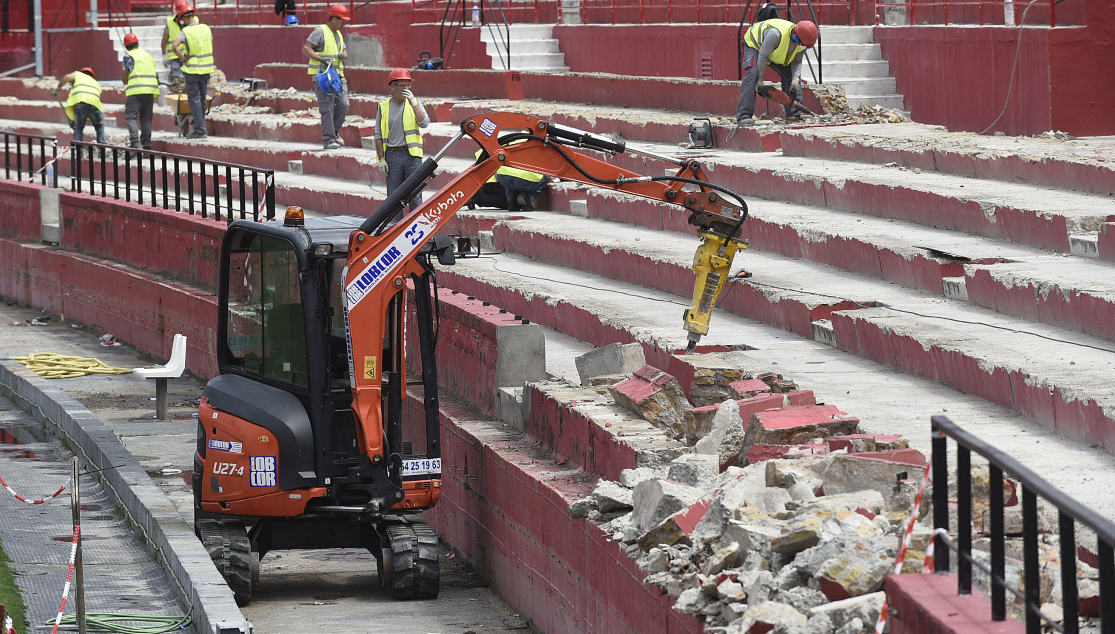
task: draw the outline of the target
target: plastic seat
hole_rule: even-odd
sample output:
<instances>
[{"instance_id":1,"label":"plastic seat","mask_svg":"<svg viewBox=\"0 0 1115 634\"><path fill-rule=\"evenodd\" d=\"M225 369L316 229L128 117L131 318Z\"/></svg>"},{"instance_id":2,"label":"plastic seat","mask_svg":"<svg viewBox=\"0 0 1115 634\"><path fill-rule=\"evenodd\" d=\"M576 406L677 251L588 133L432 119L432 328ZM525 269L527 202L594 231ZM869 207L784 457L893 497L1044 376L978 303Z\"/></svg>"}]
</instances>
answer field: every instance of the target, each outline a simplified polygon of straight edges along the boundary
<instances>
[{"instance_id":1,"label":"plastic seat","mask_svg":"<svg viewBox=\"0 0 1115 634\"><path fill-rule=\"evenodd\" d=\"M134 369L133 373L143 379L156 379L156 418L160 420L166 419L167 413L167 380L171 378L177 378L181 376L185 369L187 345L187 336L180 334L175 334L170 358L166 365Z\"/></svg>"}]
</instances>

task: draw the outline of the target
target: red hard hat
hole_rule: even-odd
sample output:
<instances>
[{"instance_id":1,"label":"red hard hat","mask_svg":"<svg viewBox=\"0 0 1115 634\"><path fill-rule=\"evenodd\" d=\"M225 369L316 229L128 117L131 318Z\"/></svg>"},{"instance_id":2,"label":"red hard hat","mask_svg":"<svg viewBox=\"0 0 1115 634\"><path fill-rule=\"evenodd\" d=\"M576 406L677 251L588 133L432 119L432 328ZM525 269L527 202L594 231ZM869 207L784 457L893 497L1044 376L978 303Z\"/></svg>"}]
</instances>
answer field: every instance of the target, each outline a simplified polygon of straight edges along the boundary
<instances>
[{"instance_id":1,"label":"red hard hat","mask_svg":"<svg viewBox=\"0 0 1115 634\"><path fill-rule=\"evenodd\" d=\"M133 33L128 33L123 37L123 42L126 47L134 44L138 44L139 41L137 36Z\"/></svg>"},{"instance_id":2,"label":"red hard hat","mask_svg":"<svg viewBox=\"0 0 1115 634\"><path fill-rule=\"evenodd\" d=\"M388 83L390 85L396 81L401 80L412 81L412 77L408 70L401 68L397 68L389 74Z\"/></svg>"},{"instance_id":3,"label":"red hard hat","mask_svg":"<svg viewBox=\"0 0 1115 634\"><path fill-rule=\"evenodd\" d=\"M818 27L811 21L801 21L796 24L794 28L793 33L797 35L802 45L806 48L812 48L816 43L819 37Z\"/></svg>"},{"instance_id":4,"label":"red hard hat","mask_svg":"<svg viewBox=\"0 0 1115 634\"><path fill-rule=\"evenodd\" d=\"M328 14L328 18L339 18L345 21L351 21L348 8L341 4L332 5Z\"/></svg>"},{"instance_id":5,"label":"red hard hat","mask_svg":"<svg viewBox=\"0 0 1115 634\"><path fill-rule=\"evenodd\" d=\"M96 79L96 77L95 73L92 68L88 67L85 67L80 69L80 71L89 75L95 79Z\"/></svg>"},{"instance_id":6,"label":"red hard hat","mask_svg":"<svg viewBox=\"0 0 1115 634\"><path fill-rule=\"evenodd\" d=\"M175 4L175 13L177 17L180 17L187 13L193 12L194 9L187 0L178 0Z\"/></svg>"}]
</instances>

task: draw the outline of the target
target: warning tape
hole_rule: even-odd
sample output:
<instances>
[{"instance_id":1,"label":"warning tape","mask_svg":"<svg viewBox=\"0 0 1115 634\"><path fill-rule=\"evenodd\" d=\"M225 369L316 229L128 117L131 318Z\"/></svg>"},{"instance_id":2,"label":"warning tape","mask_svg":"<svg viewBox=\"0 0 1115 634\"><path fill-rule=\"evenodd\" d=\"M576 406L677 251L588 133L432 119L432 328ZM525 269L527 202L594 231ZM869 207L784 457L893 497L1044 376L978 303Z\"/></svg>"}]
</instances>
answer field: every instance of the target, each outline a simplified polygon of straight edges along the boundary
<instances>
[{"instance_id":1,"label":"warning tape","mask_svg":"<svg viewBox=\"0 0 1115 634\"><path fill-rule=\"evenodd\" d=\"M56 141L52 141L51 147L61 147L62 152L56 157L51 160L30 175L28 183L29 182L33 183L35 177L55 163L69 152L72 146L58 146Z\"/></svg>"},{"instance_id":2,"label":"warning tape","mask_svg":"<svg viewBox=\"0 0 1115 634\"><path fill-rule=\"evenodd\" d=\"M69 564L68 572L65 585L63 590L61 603L51 634L57 634L67 602L73 574L80 533L80 523L74 526L74 533Z\"/></svg>"},{"instance_id":3,"label":"warning tape","mask_svg":"<svg viewBox=\"0 0 1115 634\"><path fill-rule=\"evenodd\" d=\"M3 634L16 634L13 621L10 616L5 615L5 621L4 625Z\"/></svg>"},{"instance_id":4,"label":"warning tape","mask_svg":"<svg viewBox=\"0 0 1115 634\"><path fill-rule=\"evenodd\" d=\"M0 485L2 485L19 501L34 505L43 504L50 500L55 498L65 490L65 485L61 486L55 493L43 499L31 501L18 493L0 477Z\"/></svg>"},{"instance_id":5,"label":"warning tape","mask_svg":"<svg viewBox=\"0 0 1115 634\"><path fill-rule=\"evenodd\" d=\"M924 495L927 483L932 481L931 469L932 459L927 461L926 468L917 493L911 514L908 520L896 558L896 563L892 574L897 574L901 572L909 547L912 541L912 535ZM889 615L890 607L888 602L884 600L875 629L875 634L883 634L884 628ZM932 545L932 539L929 543L931 549Z\"/></svg>"},{"instance_id":6,"label":"warning tape","mask_svg":"<svg viewBox=\"0 0 1115 634\"><path fill-rule=\"evenodd\" d=\"M259 206L257 213L257 217L262 216L267 203L267 199L266 192L271 185L273 181L273 175L268 175L265 182L263 201Z\"/></svg>"}]
</instances>

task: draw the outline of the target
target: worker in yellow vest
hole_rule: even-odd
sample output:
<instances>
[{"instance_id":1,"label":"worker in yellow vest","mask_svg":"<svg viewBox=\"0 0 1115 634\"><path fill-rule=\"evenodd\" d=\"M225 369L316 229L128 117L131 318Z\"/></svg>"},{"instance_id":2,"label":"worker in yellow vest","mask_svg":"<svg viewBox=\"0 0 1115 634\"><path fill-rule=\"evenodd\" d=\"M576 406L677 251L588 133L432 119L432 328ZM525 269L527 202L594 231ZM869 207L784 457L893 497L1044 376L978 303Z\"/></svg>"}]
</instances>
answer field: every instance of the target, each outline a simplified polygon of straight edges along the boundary
<instances>
[{"instance_id":1,"label":"worker in yellow vest","mask_svg":"<svg viewBox=\"0 0 1115 634\"><path fill-rule=\"evenodd\" d=\"M125 117L129 133L130 148L151 149L151 132L154 100L160 93L155 59L139 46L138 36L129 32L123 39L126 51L123 61L123 82L126 87Z\"/></svg>"},{"instance_id":2,"label":"worker in yellow vest","mask_svg":"<svg viewBox=\"0 0 1115 634\"><path fill-rule=\"evenodd\" d=\"M174 49L173 44L181 33L183 16L193 10L187 0L177 0L174 6L174 14L165 18L166 24L162 35L161 50L163 51L165 64L169 70L168 75L169 92L177 94L183 93L185 89L185 77L182 71L182 61Z\"/></svg>"},{"instance_id":3,"label":"worker in yellow vest","mask_svg":"<svg viewBox=\"0 0 1115 634\"><path fill-rule=\"evenodd\" d=\"M398 68L389 73L388 81L392 91L392 97L379 103L374 128L374 136L379 169L386 177L387 194L389 195L420 166L423 158L421 129L429 125L430 119L422 104L411 91L412 81L410 73L406 69ZM422 202L421 190L410 202L410 210L416 209ZM402 215L401 211L393 220L397 221Z\"/></svg>"},{"instance_id":4,"label":"worker in yellow vest","mask_svg":"<svg viewBox=\"0 0 1115 634\"><path fill-rule=\"evenodd\" d=\"M101 89L92 68L86 67L64 76L53 91L55 97L65 85L70 84L68 97L64 107L68 118L72 119L75 141L83 141L83 132L86 121L91 122L95 130L97 143L106 144L102 104L100 99Z\"/></svg>"},{"instance_id":5,"label":"worker in yellow vest","mask_svg":"<svg viewBox=\"0 0 1115 634\"><path fill-rule=\"evenodd\" d=\"M744 52L742 64L744 71L736 114L737 126L752 126L757 87L760 83L768 65L780 75L783 92L787 93L795 102L801 104L800 70L806 49L812 48L820 37L817 25L810 21L793 22L781 19L769 19L757 23L748 29L744 38ZM785 107L786 118L800 114L796 108Z\"/></svg>"},{"instance_id":6,"label":"worker in yellow vest","mask_svg":"<svg viewBox=\"0 0 1115 634\"><path fill-rule=\"evenodd\" d=\"M347 59L348 53L341 30L350 19L348 8L340 4L334 4L330 9L326 23L314 29L303 46L303 55L309 59L308 73L315 81L311 81L317 101L321 119L323 146L326 150L339 148L345 144L339 134L349 108L347 85L344 75L344 63ZM336 70L340 78L340 85L326 91L316 80L319 73L325 72L330 65Z\"/></svg>"},{"instance_id":7,"label":"worker in yellow vest","mask_svg":"<svg viewBox=\"0 0 1115 634\"><path fill-rule=\"evenodd\" d=\"M184 60L182 69L185 76L186 91L193 120L193 131L186 135L188 139L207 139L207 132L204 119L209 79L212 72L216 69L215 64L212 33L209 27L201 22L191 9L182 15L183 29L172 45L180 58Z\"/></svg>"}]
</instances>

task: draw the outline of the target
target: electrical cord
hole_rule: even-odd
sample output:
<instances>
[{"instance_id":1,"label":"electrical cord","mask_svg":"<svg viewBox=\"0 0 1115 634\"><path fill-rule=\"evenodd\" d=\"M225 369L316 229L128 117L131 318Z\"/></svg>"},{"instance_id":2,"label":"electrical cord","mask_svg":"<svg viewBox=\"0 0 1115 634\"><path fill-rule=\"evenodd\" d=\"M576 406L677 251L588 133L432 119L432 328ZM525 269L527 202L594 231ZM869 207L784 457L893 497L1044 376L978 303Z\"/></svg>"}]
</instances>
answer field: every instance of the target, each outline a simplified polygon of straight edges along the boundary
<instances>
[{"instance_id":1,"label":"electrical cord","mask_svg":"<svg viewBox=\"0 0 1115 634\"><path fill-rule=\"evenodd\" d=\"M102 613L92 612L86 614L87 631L114 634L165 634L170 632L181 631L190 621L190 617L161 616L123 613ZM60 624L76 628L76 615L67 615L62 617ZM145 626L126 625L122 622L144 622L158 624ZM51 626L55 621L51 619L46 623Z\"/></svg>"},{"instance_id":2,"label":"electrical cord","mask_svg":"<svg viewBox=\"0 0 1115 634\"><path fill-rule=\"evenodd\" d=\"M1024 10L1018 27L1019 29L1018 41L1016 49L1016 53L1013 65L1007 93L1002 111L990 125L979 134L986 134L991 128L995 126L1005 113L1009 104L1021 49L1022 30L1028 11L1038 0L1030 0Z\"/></svg>"}]
</instances>

